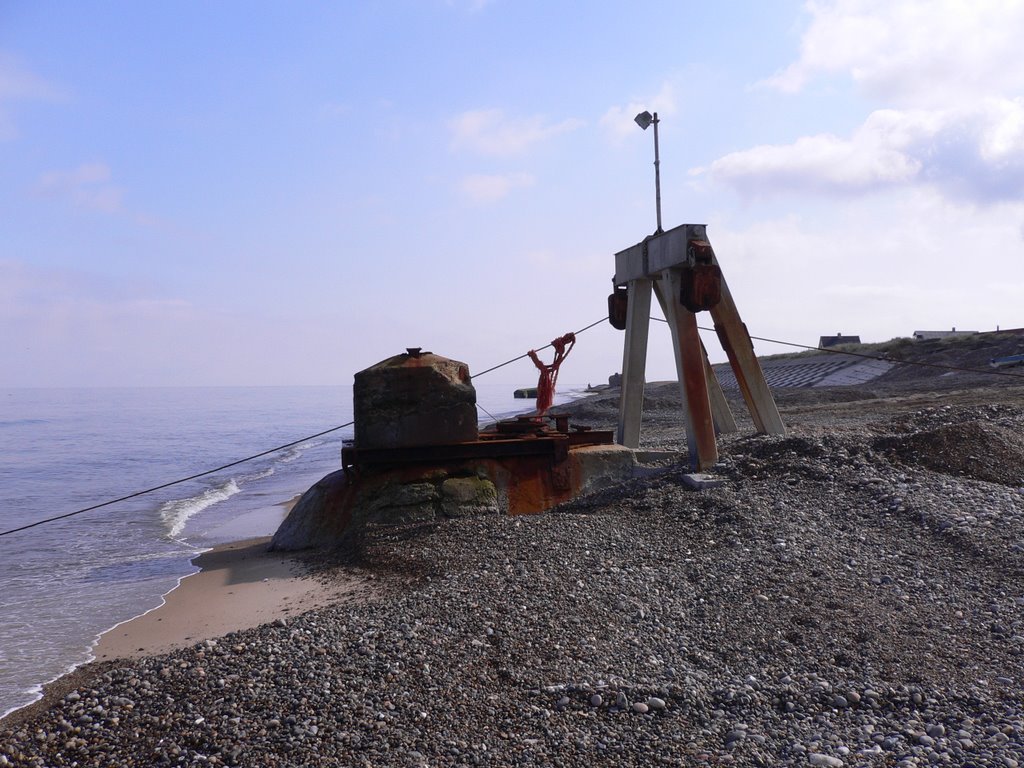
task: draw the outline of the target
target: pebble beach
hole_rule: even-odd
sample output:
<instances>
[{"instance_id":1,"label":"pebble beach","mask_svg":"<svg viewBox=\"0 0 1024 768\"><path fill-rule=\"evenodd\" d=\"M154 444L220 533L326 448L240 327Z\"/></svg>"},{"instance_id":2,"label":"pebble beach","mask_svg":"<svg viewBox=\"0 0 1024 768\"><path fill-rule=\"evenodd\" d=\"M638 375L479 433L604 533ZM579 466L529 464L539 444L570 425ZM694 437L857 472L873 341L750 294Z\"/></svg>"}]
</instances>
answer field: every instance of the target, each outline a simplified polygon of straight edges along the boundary
<instances>
[{"instance_id":1,"label":"pebble beach","mask_svg":"<svg viewBox=\"0 0 1024 768\"><path fill-rule=\"evenodd\" d=\"M0 765L485 766L519 765L1018 766L1024 759L1024 389L1017 385L929 388L918 383L883 389L793 390L779 400L790 434L785 438L752 435L749 423L720 441L719 487L693 492L680 481L685 465L666 463L660 471L530 517L474 516L419 526L369 529L356 548L297 561L307 580L325 589L341 583L371 584L363 593L156 655L96 662L53 684L44 700L0 722ZM643 443L652 448L683 448L678 402L670 385L648 385ZM615 420L615 394L610 392L568 406L576 422L605 428Z\"/></svg>"}]
</instances>

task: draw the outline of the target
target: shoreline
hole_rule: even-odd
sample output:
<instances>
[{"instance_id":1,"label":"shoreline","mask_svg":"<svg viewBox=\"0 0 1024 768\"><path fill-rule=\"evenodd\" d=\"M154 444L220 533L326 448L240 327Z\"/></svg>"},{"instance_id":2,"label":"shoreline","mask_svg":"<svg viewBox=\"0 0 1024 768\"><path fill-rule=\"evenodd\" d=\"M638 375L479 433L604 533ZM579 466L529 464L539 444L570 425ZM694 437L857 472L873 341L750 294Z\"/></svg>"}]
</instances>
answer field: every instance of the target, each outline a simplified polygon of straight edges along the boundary
<instances>
[{"instance_id":1,"label":"shoreline","mask_svg":"<svg viewBox=\"0 0 1024 768\"><path fill-rule=\"evenodd\" d=\"M190 560L199 570L181 577L176 586L163 595L161 604L105 630L92 642L89 661L70 668L50 681L41 684L39 699L5 713L0 719L0 726L10 727L50 707L67 693L120 661L164 654L238 631L277 621L285 621L304 612L332 604L369 600L379 594L372 579L356 573L337 571L325 576L312 573L303 562L299 553L267 551L271 537L264 536L223 544L200 553ZM278 505L290 509L298 497Z\"/></svg>"},{"instance_id":2,"label":"shoreline","mask_svg":"<svg viewBox=\"0 0 1024 768\"><path fill-rule=\"evenodd\" d=\"M0 711L0 726L7 726L30 716L53 700L52 691L72 688L91 677L97 667L105 667L118 660L156 655L310 610L336 601L371 599L377 592L372 580L350 572L338 571L324 579L310 576L300 553L270 553L256 550L261 543L264 548L273 536L252 537L252 521L272 517L279 526L302 496L305 490L249 510L227 522L220 533L230 540L207 549L194 548L189 563L198 569L177 578L177 583L159 597L159 603L98 633L82 648L83 656L67 664L62 671L23 690L35 699ZM231 610L197 612L190 607L191 603L224 607ZM568 403L592 394L581 391L564 397ZM241 586L241 596L226 587L229 582ZM217 560L217 553L232 552L226 561ZM238 578L238 573L250 572L250 576ZM260 572L257 586L255 572Z\"/></svg>"},{"instance_id":3,"label":"shoreline","mask_svg":"<svg viewBox=\"0 0 1024 768\"><path fill-rule=\"evenodd\" d=\"M104 632L93 646L94 660L99 662L156 655L281 619L329 604L367 597L374 591L365 577L350 574L325 580L313 577L294 553L272 552L266 550L271 537L260 537L219 546L197 555L192 561L200 570L181 579L177 587L166 594L162 605Z\"/></svg>"},{"instance_id":4,"label":"shoreline","mask_svg":"<svg viewBox=\"0 0 1024 768\"><path fill-rule=\"evenodd\" d=\"M153 654L179 647L191 638L182 635L183 615L188 613L187 601L194 598L194 591L213 587L225 577L211 572L234 567L240 571L267 570L262 576L264 581L281 576L279 569L283 563L246 563L250 558L265 554L271 536L247 536L198 551L189 561L197 570L179 577L176 585L161 596L160 603L99 633L90 646L90 658L88 663L116 658L127 658ZM158 647L151 636L151 624L163 622L166 618L172 629L165 648ZM284 520L301 496L300 492L289 499L275 503L266 510L255 510L247 514L265 514L270 509L280 509L280 521ZM122 645L137 636L144 644L131 651ZM198 579L183 592L183 588L189 579ZM157 612L164 613L147 621L147 617ZM232 592L217 597L222 600L230 597ZM160 625L161 634L166 635L167 627Z\"/></svg>"}]
</instances>

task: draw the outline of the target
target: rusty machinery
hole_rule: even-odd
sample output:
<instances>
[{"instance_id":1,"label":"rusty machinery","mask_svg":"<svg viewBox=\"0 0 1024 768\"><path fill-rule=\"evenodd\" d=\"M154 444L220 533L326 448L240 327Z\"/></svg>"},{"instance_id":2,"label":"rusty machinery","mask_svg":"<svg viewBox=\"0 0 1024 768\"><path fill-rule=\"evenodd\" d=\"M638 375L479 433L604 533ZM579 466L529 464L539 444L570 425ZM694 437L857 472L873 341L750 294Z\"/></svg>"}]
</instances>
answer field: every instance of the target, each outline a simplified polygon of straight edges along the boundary
<instances>
[{"instance_id":1,"label":"rusty machinery","mask_svg":"<svg viewBox=\"0 0 1024 768\"><path fill-rule=\"evenodd\" d=\"M361 448L349 441L342 447L342 464L347 473L352 473L371 468L378 469L402 465L423 464L439 464L478 459L502 459L524 457L543 457L549 459L552 470L557 470L568 457L571 448L613 444L613 434L609 431L596 430L583 426L570 425L567 414L547 417L523 416L496 422L490 430L480 432L476 439L457 442L415 445Z\"/></svg>"},{"instance_id":2,"label":"rusty machinery","mask_svg":"<svg viewBox=\"0 0 1024 768\"><path fill-rule=\"evenodd\" d=\"M356 374L353 389L355 436L342 450L342 465L351 486L389 476L407 482L418 476L428 477L439 468L471 475L482 471L507 490L509 513L537 513L577 494L584 479L572 457L581 448L613 444L613 433L570 425L567 416L526 416L497 422L491 430L479 431L476 416L476 394L467 365L414 347Z\"/></svg>"},{"instance_id":3,"label":"rusty machinery","mask_svg":"<svg viewBox=\"0 0 1024 768\"><path fill-rule=\"evenodd\" d=\"M456 473L484 473L504 490L508 514L530 514L540 512L578 495L586 481L586 471L574 457L582 448L612 445L613 432L568 425L568 416L524 417L496 422L492 429L480 432L477 439L462 442L380 448L360 448L350 443L342 448L342 464L350 484L383 476L397 477L407 482L420 475L429 476L434 469L441 467Z\"/></svg>"},{"instance_id":4,"label":"rusty machinery","mask_svg":"<svg viewBox=\"0 0 1024 768\"><path fill-rule=\"evenodd\" d=\"M616 254L612 293L609 297L609 317L611 324L625 333L617 442L631 448L639 447L652 291L657 297L671 332L686 421L686 432L691 468L705 470L718 461L716 434L737 431L735 422L698 332L696 313L708 310L758 433L785 435L785 428L712 247L707 237L705 224L684 224L664 232L659 232Z\"/></svg>"}]
</instances>

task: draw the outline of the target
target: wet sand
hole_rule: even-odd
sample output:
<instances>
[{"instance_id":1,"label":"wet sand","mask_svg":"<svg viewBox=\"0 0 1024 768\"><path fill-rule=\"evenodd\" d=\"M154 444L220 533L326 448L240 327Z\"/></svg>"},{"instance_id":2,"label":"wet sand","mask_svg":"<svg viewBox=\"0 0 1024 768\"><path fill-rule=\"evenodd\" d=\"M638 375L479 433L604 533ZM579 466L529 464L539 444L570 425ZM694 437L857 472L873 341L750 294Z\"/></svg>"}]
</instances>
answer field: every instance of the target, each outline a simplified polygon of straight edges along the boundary
<instances>
[{"instance_id":1,"label":"wet sand","mask_svg":"<svg viewBox=\"0 0 1024 768\"><path fill-rule=\"evenodd\" d=\"M192 561L202 570L183 579L178 587L165 596L163 605L109 630L100 637L94 650L96 661L153 655L293 615L328 604L370 596L373 582L358 576L322 580L308 576L304 565L291 554L266 551L270 538L266 537L228 544L201 554Z\"/></svg>"}]
</instances>

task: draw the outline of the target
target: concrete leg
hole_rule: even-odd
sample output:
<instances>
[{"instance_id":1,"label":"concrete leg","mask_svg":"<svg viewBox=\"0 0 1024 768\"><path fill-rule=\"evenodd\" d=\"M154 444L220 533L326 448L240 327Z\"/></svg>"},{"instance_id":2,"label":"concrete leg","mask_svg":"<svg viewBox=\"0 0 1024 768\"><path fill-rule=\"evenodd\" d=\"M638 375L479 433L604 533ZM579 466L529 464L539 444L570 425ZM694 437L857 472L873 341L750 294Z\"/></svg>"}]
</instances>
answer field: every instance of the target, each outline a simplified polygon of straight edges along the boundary
<instances>
[{"instance_id":1,"label":"concrete leg","mask_svg":"<svg viewBox=\"0 0 1024 768\"><path fill-rule=\"evenodd\" d=\"M706 374L706 358L699 335L695 314L683 307L679 300L680 278L676 270L669 269L663 271L656 287L656 291L672 333L677 372L686 415L686 432L691 467L699 470L708 469L718 461L718 455L713 418Z\"/></svg>"},{"instance_id":2,"label":"concrete leg","mask_svg":"<svg viewBox=\"0 0 1024 768\"><path fill-rule=\"evenodd\" d=\"M715 428L717 434L724 434L738 432L738 427L723 390L709 361L706 348L702 341L701 345L704 361L705 375L707 382Z\"/></svg>"},{"instance_id":3,"label":"concrete leg","mask_svg":"<svg viewBox=\"0 0 1024 768\"><path fill-rule=\"evenodd\" d=\"M652 290L652 281L648 279L639 279L628 282L628 303L623 360L618 429L616 439L619 444L635 449L639 447L641 429Z\"/></svg>"},{"instance_id":4,"label":"concrete leg","mask_svg":"<svg viewBox=\"0 0 1024 768\"><path fill-rule=\"evenodd\" d=\"M755 354L747 329L741 320L733 299L723 276L721 301L711 311L716 332L728 357L758 433L785 436L786 430Z\"/></svg>"}]
</instances>

